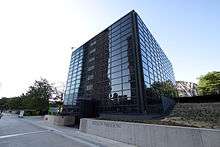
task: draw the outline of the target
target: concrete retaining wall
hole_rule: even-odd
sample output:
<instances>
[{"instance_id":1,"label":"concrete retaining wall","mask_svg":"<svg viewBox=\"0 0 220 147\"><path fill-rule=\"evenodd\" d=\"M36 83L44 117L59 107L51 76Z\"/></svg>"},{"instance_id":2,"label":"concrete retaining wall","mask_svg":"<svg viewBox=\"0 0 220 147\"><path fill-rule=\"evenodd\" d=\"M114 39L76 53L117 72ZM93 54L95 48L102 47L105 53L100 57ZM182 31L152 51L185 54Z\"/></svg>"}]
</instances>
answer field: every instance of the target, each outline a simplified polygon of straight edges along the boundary
<instances>
[{"instance_id":1,"label":"concrete retaining wall","mask_svg":"<svg viewBox=\"0 0 220 147\"><path fill-rule=\"evenodd\" d=\"M75 117L73 116L61 116L49 115L45 115L44 118L45 121L56 125L67 126L73 126L75 123Z\"/></svg>"},{"instance_id":2,"label":"concrete retaining wall","mask_svg":"<svg viewBox=\"0 0 220 147\"><path fill-rule=\"evenodd\" d=\"M119 141L130 144L136 145L142 147L219 147L220 143L220 130L208 129L191 128L171 126L166 126L149 124L133 123L113 121L100 120L88 119L84 118L80 120L80 131L91 134Z\"/></svg>"}]
</instances>

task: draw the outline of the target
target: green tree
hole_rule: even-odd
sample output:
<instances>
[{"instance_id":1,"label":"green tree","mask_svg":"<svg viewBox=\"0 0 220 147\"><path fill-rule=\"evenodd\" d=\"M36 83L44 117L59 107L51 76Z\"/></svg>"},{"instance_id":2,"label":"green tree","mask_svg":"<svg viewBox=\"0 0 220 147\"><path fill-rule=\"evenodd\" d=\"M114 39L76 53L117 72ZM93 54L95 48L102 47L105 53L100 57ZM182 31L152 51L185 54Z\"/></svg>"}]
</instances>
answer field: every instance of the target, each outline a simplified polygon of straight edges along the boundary
<instances>
[{"instance_id":1,"label":"green tree","mask_svg":"<svg viewBox=\"0 0 220 147\"><path fill-rule=\"evenodd\" d=\"M177 97L177 92L175 87L171 81L165 81L163 82L154 82L151 86L151 87L155 94L159 96L159 97L162 96L173 98L171 97Z\"/></svg>"},{"instance_id":2,"label":"green tree","mask_svg":"<svg viewBox=\"0 0 220 147\"><path fill-rule=\"evenodd\" d=\"M51 84L45 79L41 79L40 81L35 81L34 85L29 87L29 89L25 96L24 97L25 101L24 102L27 108L35 109L36 110L41 112L42 113L46 113L48 111L49 107L49 99L51 96L53 92L53 89Z\"/></svg>"},{"instance_id":3,"label":"green tree","mask_svg":"<svg viewBox=\"0 0 220 147\"><path fill-rule=\"evenodd\" d=\"M14 97L9 99L8 100L8 105L9 109L14 110L19 109L21 106L21 99L18 97Z\"/></svg>"},{"instance_id":4,"label":"green tree","mask_svg":"<svg viewBox=\"0 0 220 147\"><path fill-rule=\"evenodd\" d=\"M8 109L8 98L4 97L3 96L0 100L0 110L3 110Z\"/></svg>"},{"instance_id":5,"label":"green tree","mask_svg":"<svg viewBox=\"0 0 220 147\"><path fill-rule=\"evenodd\" d=\"M4 98L0 99L0 109L18 110L25 109L34 110L39 112L42 114L44 114L48 112L49 106L49 99L54 92L55 88L45 79L42 79L38 81L35 81L33 85L29 87L29 88L26 93L21 95L17 97L8 98Z\"/></svg>"},{"instance_id":6,"label":"green tree","mask_svg":"<svg viewBox=\"0 0 220 147\"><path fill-rule=\"evenodd\" d=\"M205 75L203 75L199 77L198 88L199 95L207 95L216 94L220 94L220 72L218 71L212 71L214 72L209 72Z\"/></svg>"}]
</instances>

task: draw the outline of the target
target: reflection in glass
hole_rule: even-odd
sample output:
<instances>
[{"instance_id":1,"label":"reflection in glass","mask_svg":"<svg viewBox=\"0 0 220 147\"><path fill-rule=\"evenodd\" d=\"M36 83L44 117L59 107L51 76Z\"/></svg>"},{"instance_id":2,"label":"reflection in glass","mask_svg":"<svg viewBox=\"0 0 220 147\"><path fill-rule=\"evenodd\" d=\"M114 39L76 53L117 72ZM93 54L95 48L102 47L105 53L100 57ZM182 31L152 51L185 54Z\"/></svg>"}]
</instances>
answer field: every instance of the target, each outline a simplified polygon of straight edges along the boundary
<instances>
[{"instance_id":1,"label":"reflection in glass","mask_svg":"<svg viewBox=\"0 0 220 147\"><path fill-rule=\"evenodd\" d=\"M123 83L123 89L130 89L130 83Z\"/></svg>"},{"instance_id":2,"label":"reflection in glass","mask_svg":"<svg viewBox=\"0 0 220 147\"><path fill-rule=\"evenodd\" d=\"M122 89L122 84L117 84L119 85L115 85L111 86L112 91L117 91Z\"/></svg>"},{"instance_id":3,"label":"reflection in glass","mask_svg":"<svg viewBox=\"0 0 220 147\"><path fill-rule=\"evenodd\" d=\"M121 71L113 73L112 72L111 78L113 79L121 76Z\"/></svg>"},{"instance_id":4,"label":"reflection in glass","mask_svg":"<svg viewBox=\"0 0 220 147\"><path fill-rule=\"evenodd\" d=\"M131 97L131 91L129 90L125 90L127 91L123 91L123 96L126 97Z\"/></svg>"},{"instance_id":5,"label":"reflection in glass","mask_svg":"<svg viewBox=\"0 0 220 147\"><path fill-rule=\"evenodd\" d=\"M112 85L119 84L121 83L121 78L119 78L111 80Z\"/></svg>"}]
</instances>

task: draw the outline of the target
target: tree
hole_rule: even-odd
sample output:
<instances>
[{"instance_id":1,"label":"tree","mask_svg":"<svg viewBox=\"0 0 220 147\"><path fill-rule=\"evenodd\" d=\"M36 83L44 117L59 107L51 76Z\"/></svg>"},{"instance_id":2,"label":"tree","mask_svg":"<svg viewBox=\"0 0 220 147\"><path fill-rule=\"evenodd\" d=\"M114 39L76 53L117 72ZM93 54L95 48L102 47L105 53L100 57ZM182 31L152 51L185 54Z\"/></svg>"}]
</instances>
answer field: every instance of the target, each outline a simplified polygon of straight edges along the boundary
<instances>
[{"instance_id":1,"label":"tree","mask_svg":"<svg viewBox=\"0 0 220 147\"><path fill-rule=\"evenodd\" d=\"M8 98L4 97L3 96L0 100L0 110L8 109Z\"/></svg>"},{"instance_id":2,"label":"tree","mask_svg":"<svg viewBox=\"0 0 220 147\"><path fill-rule=\"evenodd\" d=\"M1 98L0 101L0 109L19 110L24 109L32 111L40 112L40 114L44 114L48 112L49 106L49 98L51 98L53 93L58 93L55 87L54 87L45 79L41 78L39 81L35 81L33 85L29 87L29 88L26 93L24 93L21 95L17 97L7 98ZM57 94L57 96L61 97L62 95L63 94L59 93L60 95Z\"/></svg>"},{"instance_id":3,"label":"tree","mask_svg":"<svg viewBox=\"0 0 220 147\"><path fill-rule=\"evenodd\" d=\"M214 72L209 72L205 75L203 75L199 77L198 88L199 95L207 95L216 94L220 94L220 72L218 71L212 71Z\"/></svg>"},{"instance_id":4,"label":"tree","mask_svg":"<svg viewBox=\"0 0 220 147\"><path fill-rule=\"evenodd\" d=\"M51 96L53 92L53 89L50 83L45 79L41 79L40 81L35 81L34 85L29 87L29 88L28 92L24 95L24 106L26 106L26 108L33 109L34 109L41 112L42 113L46 113L48 111L49 107L49 99Z\"/></svg>"},{"instance_id":5,"label":"tree","mask_svg":"<svg viewBox=\"0 0 220 147\"><path fill-rule=\"evenodd\" d=\"M152 91L157 95L160 97L160 96L171 97L169 98L176 97L177 97L177 92L175 87L171 81L166 81L162 82L154 82L151 86Z\"/></svg>"}]
</instances>

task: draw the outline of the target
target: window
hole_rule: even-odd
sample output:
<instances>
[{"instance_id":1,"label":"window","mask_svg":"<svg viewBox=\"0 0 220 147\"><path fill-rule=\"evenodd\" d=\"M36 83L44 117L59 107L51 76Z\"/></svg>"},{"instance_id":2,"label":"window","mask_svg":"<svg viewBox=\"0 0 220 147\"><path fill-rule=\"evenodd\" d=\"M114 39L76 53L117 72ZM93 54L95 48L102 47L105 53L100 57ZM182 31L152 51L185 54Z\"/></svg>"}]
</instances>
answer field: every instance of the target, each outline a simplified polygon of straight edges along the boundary
<instances>
[{"instance_id":1,"label":"window","mask_svg":"<svg viewBox=\"0 0 220 147\"><path fill-rule=\"evenodd\" d=\"M78 93L79 89L77 88L76 87L75 92Z\"/></svg>"},{"instance_id":2,"label":"window","mask_svg":"<svg viewBox=\"0 0 220 147\"><path fill-rule=\"evenodd\" d=\"M91 84L92 85L87 85L86 88L87 92L88 91L93 89L93 85Z\"/></svg>"},{"instance_id":3,"label":"window","mask_svg":"<svg viewBox=\"0 0 220 147\"><path fill-rule=\"evenodd\" d=\"M71 91L66 91L67 96L70 92Z\"/></svg>"},{"instance_id":4,"label":"window","mask_svg":"<svg viewBox=\"0 0 220 147\"><path fill-rule=\"evenodd\" d=\"M90 66L90 68L89 66L87 70L90 71L94 69L94 66Z\"/></svg>"},{"instance_id":5,"label":"window","mask_svg":"<svg viewBox=\"0 0 220 147\"><path fill-rule=\"evenodd\" d=\"M87 80L92 80L94 77L94 75L88 75Z\"/></svg>"},{"instance_id":6,"label":"window","mask_svg":"<svg viewBox=\"0 0 220 147\"><path fill-rule=\"evenodd\" d=\"M112 35L113 37L119 34L120 34L120 29L112 33Z\"/></svg>"},{"instance_id":7,"label":"window","mask_svg":"<svg viewBox=\"0 0 220 147\"><path fill-rule=\"evenodd\" d=\"M128 41L127 40L122 42L121 41L121 46L123 46L128 45Z\"/></svg>"},{"instance_id":8,"label":"window","mask_svg":"<svg viewBox=\"0 0 220 147\"><path fill-rule=\"evenodd\" d=\"M112 47L112 51L113 51L120 48L121 46L122 45L118 44L117 45Z\"/></svg>"},{"instance_id":9,"label":"window","mask_svg":"<svg viewBox=\"0 0 220 147\"><path fill-rule=\"evenodd\" d=\"M121 54L119 54L117 55L112 57L112 61L117 60L121 58Z\"/></svg>"},{"instance_id":10,"label":"window","mask_svg":"<svg viewBox=\"0 0 220 147\"><path fill-rule=\"evenodd\" d=\"M90 46L92 46L96 44L96 41L94 41L90 43Z\"/></svg>"},{"instance_id":11,"label":"window","mask_svg":"<svg viewBox=\"0 0 220 147\"><path fill-rule=\"evenodd\" d=\"M112 66L116 66L121 64L121 59L117 60L112 62Z\"/></svg>"},{"instance_id":12,"label":"window","mask_svg":"<svg viewBox=\"0 0 220 147\"><path fill-rule=\"evenodd\" d=\"M119 78L111 80L112 85L119 84L121 83L121 78Z\"/></svg>"},{"instance_id":13,"label":"window","mask_svg":"<svg viewBox=\"0 0 220 147\"><path fill-rule=\"evenodd\" d=\"M121 40L119 39L117 40L116 40L112 42L112 46L114 46L118 44L118 42L119 44Z\"/></svg>"},{"instance_id":14,"label":"window","mask_svg":"<svg viewBox=\"0 0 220 147\"><path fill-rule=\"evenodd\" d=\"M129 75L129 70L127 69L125 70L123 70L122 73L123 76L128 75Z\"/></svg>"},{"instance_id":15,"label":"window","mask_svg":"<svg viewBox=\"0 0 220 147\"><path fill-rule=\"evenodd\" d=\"M128 29L131 29L131 24L128 24L126 25L121 28L121 32L122 32Z\"/></svg>"},{"instance_id":16,"label":"window","mask_svg":"<svg viewBox=\"0 0 220 147\"><path fill-rule=\"evenodd\" d=\"M91 62L95 60L95 57L93 57L89 59L89 62Z\"/></svg>"},{"instance_id":17,"label":"window","mask_svg":"<svg viewBox=\"0 0 220 147\"><path fill-rule=\"evenodd\" d=\"M78 71L80 71L82 68L83 67L78 67Z\"/></svg>"},{"instance_id":18,"label":"window","mask_svg":"<svg viewBox=\"0 0 220 147\"><path fill-rule=\"evenodd\" d=\"M126 30L122 32L121 31L121 36L123 36L131 32L131 29L128 29Z\"/></svg>"},{"instance_id":19,"label":"window","mask_svg":"<svg viewBox=\"0 0 220 147\"><path fill-rule=\"evenodd\" d=\"M123 64L122 65L122 69L124 69L128 68L128 62L127 62Z\"/></svg>"},{"instance_id":20,"label":"window","mask_svg":"<svg viewBox=\"0 0 220 147\"><path fill-rule=\"evenodd\" d=\"M76 84L76 87L79 87L80 84Z\"/></svg>"},{"instance_id":21,"label":"window","mask_svg":"<svg viewBox=\"0 0 220 147\"><path fill-rule=\"evenodd\" d=\"M129 17L124 17L126 18L122 18L122 22L121 25L125 25L129 23L131 23L131 19L129 18L130 19L126 19Z\"/></svg>"},{"instance_id":22,"label":"window","mask_svg":"<svg viewBox=\"0 0 220 147\"><path fill-rule=\"evenodd\" d=\"M95 48L93 49L89 52L91 54L95 52L97 50Z\"/></svg>"},{"instance_id":23,"label":"window","mask_svg":"<svg viewBox=\"0 0 220 147\"><path fill-rule=\"evenodd\" d=\"M78 85L80 83L80 79L77 79L76 82Z\"/></svg>"},{"instance_id":24,"label":"window","mask_svg":"<svg viewBox=\"0 0 220 147\"><path fill-rule=\"evenodd\" d=\"M123 83L123 89L130 89L130 83Z\"/></svg>"},{"instance_id":25,"label":"window","mask_svg":"<svg viewBox=\"0 0 220 147\"><path fill-rule=\"evenodd\" d=\"M127 50L128 48L128 46L126 45L121 48L122 52Z\"/></svg>"},{"instance_id":26,"label":"window","mask_svg":"<svg viewBox=\"0 0 220 147\"><path fill-rule=\"evenodd\" d=\"M128 57L126 57L122 59L122 63L128 62Z\"/></svg>"},{"instance_id":27,"label":"window","mask_svg":"<svg viewBox=\"0 0 220 147\"><path fill-rule=\"evenodd\" d=\"M129 33L121 37L121 41L127 40L131 37L131 33Z\"/></svg>"},{"instance_id":28,"label":"window","mask_svg":"<svg viewBox=\"0 0 220 147\"><path fill-rule=\"evenodd\" d=\"M147 75L144 75L144 78L145 82L150 83L149 78Z\"/></svg>"},{"instance_id":29,"label":"window","mask_svg":"<svg viewBox=\"0 0 220 147\"><path fill-rule=\"evenodd\" d=\"M115 72L122 70L121 69L121 65L117 66L116 66L111 69L113 74Z\"/></svg>"},{"instance_id":30,"label":"window","mask_svg":"<svg viewBox=\"0 0 220 147\"><path fill-rule=\"evenodd\" d=\"M121 51L122 50L118 49L112 52L112 56L119 54Z\"/></svg>"},{"instance_id":31,"label":"window","mask_svg":"<svg viewBox=\"0 0 220 147\"><path fill-rule=\"evenodd\" d=\"M121 76L121 71L113 73L112 72L111 78L113 79Z\"/></svg>"},{"instance_id":32,"label":"window","mask_svg":"<svg viewBox=\"0 0 220 147\"><path fill-rule=\"evenodd\" d=\"M131 78L129 76L125 76L124 78L123 76L123 83L128 82L129 82L129 78Z\"/></svg>"},{"instance_id":33,"label":"window","mask_svg":"<svg viewBox=\"0 0 220 147\"><path fill-rule=\"evenodd\" d=\"M126 97L131 97L131 91L129 90L125 90L127 91L123 91L123 96Z\"/></svg>"},{"instance_id":34,"label":"window","mask_svg":"<svg viewBox=\"0 0 220 147\"><path fill-rule=\"evenodd\" d=\"M123 52L122 53L122 58L128 56L127 51Z\"/></svg>"},{"instance_id":35,"label":"window","mask_svg":"<svg viewBox=\"0 0 220 147\"><path fill-rule=\"evenodd\" d=\"M116 36L112 37L112 41L115 41L121 38L120 34L119 34Z\"/></svg>"},{"instance_id":36,"label":"window","mask_svg":"<svg viewBox=\"0 0 220 147\"><path fill-rule=\"evenodd\" d=\"M111 87L112 89L112 91L117 91L122 90L122 85L120 84L116 85L115 85Z\"/></svg>"}]
</instances>

